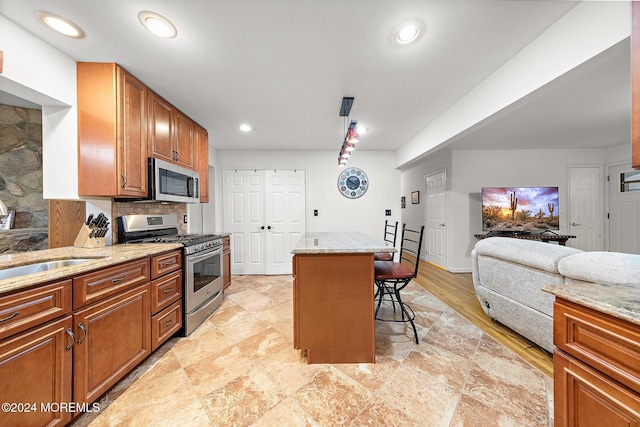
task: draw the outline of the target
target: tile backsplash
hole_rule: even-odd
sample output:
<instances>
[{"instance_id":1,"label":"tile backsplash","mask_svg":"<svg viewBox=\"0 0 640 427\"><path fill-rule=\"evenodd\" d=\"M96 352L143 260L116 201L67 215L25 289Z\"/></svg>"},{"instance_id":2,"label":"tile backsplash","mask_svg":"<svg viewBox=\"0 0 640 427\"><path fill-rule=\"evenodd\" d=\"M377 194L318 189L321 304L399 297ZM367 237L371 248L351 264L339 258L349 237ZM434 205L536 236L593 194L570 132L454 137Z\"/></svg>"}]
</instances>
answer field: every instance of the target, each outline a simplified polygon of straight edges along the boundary
<instances>
[{"instance_id":1,"label":"tile backsplash","mask_svg":"<svg viewBox=\"0 0 640 427\"><path fill-rule=\"evenodd\" d=\"M161 214L165 215L174 214L178 216L178 233L182 234L186 234L187 230L187 224L184 224L182 220L183 216L187 214L187 203L145 203L123 202L113 202L112 205L113 231L112 237L114 245L117 241L117 223L116 218L125 215L144 214L148 215Z\"/></svg>"}]
</instances>

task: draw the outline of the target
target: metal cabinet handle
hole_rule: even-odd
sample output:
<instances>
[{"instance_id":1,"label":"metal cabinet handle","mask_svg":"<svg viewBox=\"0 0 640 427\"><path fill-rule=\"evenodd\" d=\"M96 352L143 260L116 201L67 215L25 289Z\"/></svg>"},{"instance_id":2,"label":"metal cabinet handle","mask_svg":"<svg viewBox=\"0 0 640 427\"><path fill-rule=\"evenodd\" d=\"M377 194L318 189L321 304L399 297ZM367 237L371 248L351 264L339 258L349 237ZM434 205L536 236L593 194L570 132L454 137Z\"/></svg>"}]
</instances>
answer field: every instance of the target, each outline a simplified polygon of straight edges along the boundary
<instances>
[{"instance_id":1,"label":"metal cabinet handle","mask_svg":"<svg viewBox=\"0 0 640 427\"><path fill-rule=\"evenodd\" d=\"M70 351L73 346L75 342L75 336L71 328L67 328L66 332L71 338L72 339L71 344L67 345L65 349L65 351Z\"/></svg>"},{"instance_id":2,"label":"metal cabinet handle","mask_svg":"<svg viewBox=\"0 0 640 427\"><path fill-rule=\"evenodd\" d=\"M174 290L173 288L168 288L170 289L166 289L162 292L165 294L175 291Z\"/></svg>"},{"instance_id":3,"label":"metal cabinet handle","mask_svg":"<svg viewBox=\"0 0 640 427\"><path fill-rule=\"evenodd\" d=\"M168 322L163 326L166 328L167 328L172 325L173 325L174 321L175 320L172 320Z\"/></svg>"},{"instance_id":4,"label":"metal cabinet handle","mask_svg":"<svg viewBox=\"0 0 640 427\"><path fill-rule=\"evenodd\" d=\"M169 261L165 261L161 263L162 267L166 267L172 265L176 263L175 260L171 260Z\"/></svg>"},{"instance_id":5,"label":"metal cabinet handle","mask_svg":"<svg viewBox=\"0 0 640 427\"><path fill-rule=\"evenodd\" d=\"M260 229L263 230L265 229L265 226L261 226Z\"/></svg>"},{"instance_id":6,"label":"metal cabinet handle","mask_svg":"<svg viewBox=\"0 0 640 427\"><path fill-rule=\"evenodd\" d=\"M83 334L82 339L81 337L78 341L79 346L84 341L87 335L87 332L85 326L81 323L79 323L78 328L82 330Z\"/></svg>"},{"instance_id":7,"label":"metal cabinet handle","mask_svg":"<svg viewBox=\"0 0 640 427\"><path fill-rule=\"evenodd\" d=\"M445 225L446 224L442 223L437 226L441 227L445 227Z\"/></svg>"},{"instance_id":8,"label":"metal cabinet handle","mask_svg":"<svg viewBox=\"0 0 640 427\"><path fill-rule=\"evenodd\" d=\"M124 188L125 188L127 181L126 175L122 174L121 173L122 182L121 187Z\"/></svg>"},{"instance_id":9,"label":"metal cabinet handle","mask_svg":"<svg viewBox=\"0 0 640 427\"><path fill-rule=\"evenodd\" d=\"M266 228L269 230L271 230L272 227L270 225Z\"/></svg>"},{"instance_id":10,"label":"metal cabinet handle","mask_svg":"<svg viewBox=\"0 0 640 427\"><path fill-rule=\"evenodd\" d=\"M114 284L127 280L128 276L126 273L123 277L114 279L111 280L111 283Z\"/></svg>"},{"instance_id":11,"label":"metal cabinet handle","mask_svg":"<svg viewBox=\"0 0 640 427\"><path fill-rule=\"evenodd\" d=\"M583 224L573 223L572 221L571 226L580 226Z\"/></svg>"},{"instance_id":12,"label":"metal cabinet handle","mask_svg":"<svg viewBox=\"0 0 640 427\"><path fill-rule=\"evenodd\" d=\"M0 318L0 322L2 322L10 320L18 316L20 312L16 311L9 316L5 318L1 319Z\"/></svg>"}]
</instances>

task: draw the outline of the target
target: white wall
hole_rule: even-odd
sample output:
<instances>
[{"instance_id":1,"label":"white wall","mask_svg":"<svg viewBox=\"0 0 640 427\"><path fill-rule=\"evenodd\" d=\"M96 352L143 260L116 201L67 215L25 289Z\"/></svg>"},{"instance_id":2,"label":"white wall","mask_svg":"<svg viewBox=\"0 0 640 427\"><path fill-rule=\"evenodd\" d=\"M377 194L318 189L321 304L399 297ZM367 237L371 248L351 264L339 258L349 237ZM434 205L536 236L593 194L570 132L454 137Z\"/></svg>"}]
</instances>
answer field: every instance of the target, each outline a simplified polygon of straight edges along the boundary
<instances>
[{"instance_id":1,"label":"white wall","mask_svg":"<svg viewBox=\"0 0 640 427\"><path fill-rule=\"evenodd\" d=\"M3 73L0 77L0 90L38 104L42 105L43 123L43 198L48 199L77 199L77 112L75 107L76 101L76 62L0 15L0 38L4 55Z\"/></svg>"},{"instance_id":2,"label":"white wall","mask_svg":"<svg viewBox=\"0 0 640 427\"><path fill-rule=\"evenodd\" d=\"M618 163L625 158L629 159L629 143L612 149L566 150L459 150L430 157L402 172L401 185L403 195L420 188L425 189L424 177L446 167L447 173L447 270L454 272L469 272L471 268L470 252L477 241L472 235L482 232L481 211L481 187L486 186L558 186L560 193L559 205L560 221L560 233L566 233L568 229L567 217L568 209L568 185L567 166L572 165L601 165ZM407 203L408 210L402 213L402 221L408 222L423 220L426 209L421 192L421 202L417 210L409 208L409 199Z\"/></svg>"},{"instance_id":3,"label":"white wall","mask_svg":"<svg viewBox=\"0 0 640 427\"><path fill-rule=\"evenodd\" d=\"M583 1L548 29L454 105L399 148L396 153L398 167L405 166L445 146L458 135L489 118L548 83L628 37L630 33L630 4L626 1Z\"/></svg>"},{"instance_id":4,"label":"white wall","mask_svg":"<svg viewBox=\"0 0 640 427\"><path fill-rule=\"evenodd\" d=\"M355 231L383 237L384 220L400 221L400 171L395 169L395 161L392 151L357 151L347 166L360 168L368 175L370 183L367 193L357 199L348 199L339 192L337 186L338 176L343 169L337 166L337 148L336 151L218 151L216 167L216 191L221 197L216 197L216 216L223 225L224 174L227 169L293 169L306 170L306 232L339 231ZM385 218L385 209L392 209L392 216ZM318 217L313 216L314 208L320 212Z\"/></svg>"}]
</instances>

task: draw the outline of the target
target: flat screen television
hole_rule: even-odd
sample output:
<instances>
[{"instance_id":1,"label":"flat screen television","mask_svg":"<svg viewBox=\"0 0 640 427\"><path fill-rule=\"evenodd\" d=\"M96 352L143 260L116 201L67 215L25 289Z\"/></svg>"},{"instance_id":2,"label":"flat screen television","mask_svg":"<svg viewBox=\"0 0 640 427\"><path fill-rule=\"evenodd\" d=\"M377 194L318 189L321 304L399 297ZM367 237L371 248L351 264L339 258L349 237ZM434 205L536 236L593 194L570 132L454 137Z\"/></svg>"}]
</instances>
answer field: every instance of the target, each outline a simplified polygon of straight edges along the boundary
<instances>
[{"instance_id":1,"label":"flat screen television","mask_svg":"<svg viewBox=\"0 0 640 427\"><path fill-rule=\"evenodd\" d=\"M559 230L559 220L558 187L483 187L482 192L482 226L484 231L494 234L505 234L541 232L549 230Z\"/></svg>"}]
</instances>

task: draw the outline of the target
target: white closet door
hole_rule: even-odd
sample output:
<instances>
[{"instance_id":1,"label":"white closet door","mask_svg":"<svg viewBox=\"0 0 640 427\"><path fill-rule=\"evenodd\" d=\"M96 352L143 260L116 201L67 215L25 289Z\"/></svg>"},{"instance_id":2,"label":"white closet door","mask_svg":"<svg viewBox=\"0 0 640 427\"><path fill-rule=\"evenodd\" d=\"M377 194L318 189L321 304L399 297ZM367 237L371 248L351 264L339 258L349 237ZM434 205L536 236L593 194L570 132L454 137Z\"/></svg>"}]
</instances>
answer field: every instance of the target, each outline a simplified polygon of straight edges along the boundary
<instances>
[{"instance_id":1,"label":"white closet door","mask_svg":"<svg viewBox=\"0 0 640 427\"><path fill-rule=\"evenodd\" d=\"M231 233L232 251L231 264L232 274L292 274L292 258L291 251L305 231L305 172L290 170L227 170L225 182L225 230Z\"/></svg>"},{"instance_id":2,"label":"white closet door","mask_svg":"<svg viewBox=\"0 0 640 427\"><path fill-rule=\"evenodd\" d=\"M230 232L232 252L231 257L231 268L232 274L264 274L265 264L264 250L265 246L264 239L265 235L264 186L264 170L228 170L226 174L225 209L225 231Z\"/></svg>"},{"instance_id":3,"label":"white closet door","mask_svg":"<svg viewBox=\"0 0 640 427\"><path fill-rule=\"evenodd\" d=\"M265 238L266 248L266 274L292 274L292 256L291 251L305 232L305 172L289 170L266 170L265 176L266 234Z\"/></svg>"}]
</instances>

